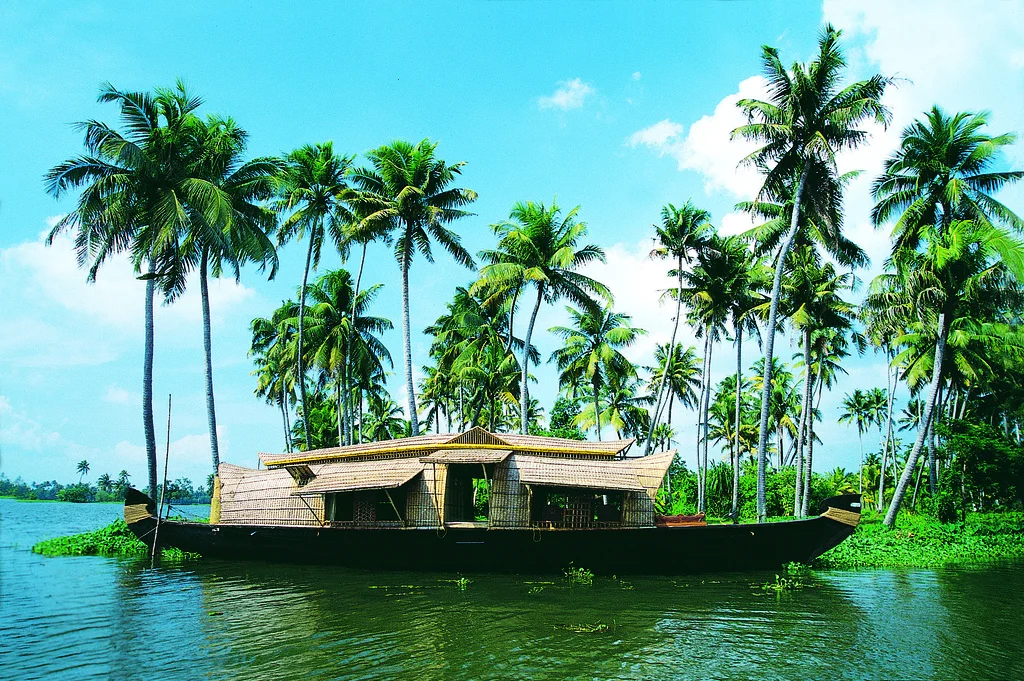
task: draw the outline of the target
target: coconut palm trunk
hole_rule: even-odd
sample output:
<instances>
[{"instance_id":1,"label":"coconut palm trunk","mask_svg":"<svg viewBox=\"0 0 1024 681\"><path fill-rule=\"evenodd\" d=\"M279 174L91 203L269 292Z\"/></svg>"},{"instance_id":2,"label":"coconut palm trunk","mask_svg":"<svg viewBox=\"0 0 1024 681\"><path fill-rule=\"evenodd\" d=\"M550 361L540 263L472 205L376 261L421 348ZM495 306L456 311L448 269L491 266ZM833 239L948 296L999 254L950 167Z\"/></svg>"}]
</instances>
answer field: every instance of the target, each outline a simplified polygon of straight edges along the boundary
<instances>
[{"instance_id":1,"label":"coconut palm trunk","mask_svg":"<svg viewBox=\"0 0 1024 681\"><path fill-rule=\"evenodd\" d=\"M896 487L883 523L890 528L894 526L897 514L919 458L931 425L942 376L942 367L945 356L945 351L949 330L946 312L939 313L938 324L939 333L936 345L932 379L928 399L925 405L925 410L915 443Z\"/></svg>"},{"instance_id":2,"label":"coconut palm trunk","mask_svg":"<svg viewBox=\"0 0 1024 681\"><path fill-rule=\"evenodd\" d=\"M287 398L284 379L282 377L282 386L280 402L282 416L282 420L284 432L285 451L291 453L290 429L287 412Z\"/></svg>"},{"instance_id":3,"label":"coconut palm trunk","mask_svg":"<svg viewBox=\"0 0 1024 681\"><path fill-rule=\"evenodd\" d=\"M878 498L876 506L876 511L881 512L884 506L884 495L886 475L886 470L889 460L889 453L892 442L892 421L894 402L894 393L897 386L897 382L891 367L887 366L887 387L889 388L887 398L886 434L883 449L882 463L879 482ZM887 348L886 355L888 360L890 354ZM895 451L892 456L895 458Z\"/></svg>"},{"instance_id":4,"label":"coconut palm trunk","mask_svg":"<svg viewBox=\"0 0 1024 681\"><path fill-rule=\"evenodd\" d=\"M732 461L733 471L732 500L731 512L734 519L738 518L738 492L740 476L740 442L742 375L742 338L743 330L741 324L734 319L734 324L736 343L736 378L734 437L735 441L734 454Z\"/></svg>"},{"instance_id":5,"label":"coconut palm trunk","mask_svg":"<svg viewBox=\"0 0 1024 681\"><path fill-rule=\"evenodd\" d=\"M710 373L711 335L712 329L710 323L706 329L705 340L701 392L698 414L697 463L698 483L698 512L704 512L706 508L706 481L705 477L706 469L703 462L707 455L707 408L710 396Z\"/></svg>"},{"instance_id":6,"label":"coconut palm trunk","mask_svg":"<svg viewBox=\"0 0 1024 681\"><path fill-rule=\"evenodd\" d=\"M936 451L935 420L937 420L936 413L941 414L943 398L943 386L940 379L937 396L935 399L935 406L933 412L933 416L929 421L927 438L929 481L930 492L933 497L937 494L939 479Z\"/></svg>"},{"instance_id":7,"label":"coconut palm trunk","mask_svg":"<svg viewBox=\"0 0 1024 681\"><path fill-rule=\"evenodd\" d=\"M220 464L213 382L212 359L211 322L208 282L209 251L204 249L200 265L200 280L203 323L203 339L205 366L205 381L209 431L213 471L217 472Z\"/></svg>"},{"instance_id":8,"label":"coconut palm trunk","mask_svg":"<svg viewBox=\"0 0 1024 681\"><path fill-rule=\"evenodd\" d=\"M537 298L531 314L525 336L523 349L520 391L520 434L528 434L528 406L529 398L527 385L528 381L528 372L529 354L535 322L543 299L544 287L543 282L538 282L537 289ZM510 321L509 337L512 333Z\"/></svg>"},{"instance_id":9,"label":"coconut palm trunk","mask_svg":"<svg viewBox=\"0 0 1024 681\"><path fill-rule=\"evenodd\" d=\"M142 407L148 469L149 493L155 497L158 483L157 472L157 459L153 405L154 324L154 302L156 286L155 273L155 266L151 261L149 265L148 277L146 283L145 306L145 328Z\"/></svg>"},{"instance_id":10,"label":"coconut palm trunk","mask_svg":"<svg viewBox=\"0 0 1024 681\"><path fill-rule=\"evenodd\" d=\"M796 471L794 515L802 518L802 500L804 492L804 477L805 455L809 423L812 411L812 380L811 329L808 324L803 330L804 360L805 375L804 386L804 393L802 402L800 424L798 431L798 441L796 445Z\"/></svg>"},{"instance_id":11,"label":"coconut palm trunk","mask_svg":"<svg viewBox=\"0 0 1024 681\"><path fill-rule=\"evenodd\" d=\"M667 380L670 375L676 340L682 309L683 267L683 260L680 256L677 261L677 270L678 280L676 312L666 360L666 365L663 370L663 375L655 404L654 416L651 420L645 446L646 453L650 453L652 437L657 424L666 388Z\"/></svg>"},{"instance_id":12,"label":"coconut palm trunk","mask_svg":"<svg viewBox=\"0 0 1024 681\"><path fill-rule=\"evenodd\" d=\"M599 391L597 382L595 380L592 384L593 390L593 395L595 410L595 420L597 436L599 443L602 439L601 432L599 398Z\"/></svg>"},{"instance_id":13,"label":"coconut palm trunk","mask_svg":"<svg viewBox=\"0 0 1024 681\"><path fill-rule=\"evenodd\" d=\"M297 338L297 377L299 384L304 441L306 450L310 449L310 437L305 378L303 362L304 348L303 344L305 311L306 307L306 291L308 283L308 278L315 240L310 236L300 293Z\"/></svg>"},{"instance_id":14,"label":"coconut palm trunk","mask_svg":"<svg viewBox=\"0 0 1024 681\"><path fill-rule=\"evenodd\" d=\"M348 418L348 426L349 444L351 444L354 433L353 420L355 415L351 397L351 361L352 333L354 333L358 298L365 265L368 243L362 243L361 255L354 288L350 316L350 322L352 329L346 338L345 363L347 378L346 402Z\"/></svg>"},{"instance_id":15,"label":"coconut palm trunk","mask_svg":"<svg viewBox=\"0 0 1024 681\"><path fill-rule=\"evenodd\" d=\"M798 228L800 211L810 165L804 164L795 195L790 227L779 250L774 274L768 321L766 330L762 398L758 442L757 499L758 523L767 521L766 504L767 441L770 412L770 397L773 362L774 339L778 317L778 310L782 278L787 257L791 249Z\"/></svg>"},{"instance_id":16,"label":"coconut palm trunk","mask_svg":"<svg viewBox=\"0 0 1024 681\"><path fill-rule=\"evenodd\" d=\"M824 383L820 376L811 372L812 391L818 391L816 404L811 405L807 418L806 431L807 435L805 467L803 488L804 492L801 508L801 514L804 518L808 515L810 502L813 464L814 432L814 412L820 405L824 389Z\"/></svg>"},{"instance_id":17,"label":"coconut palm trunk","mask_svg":"<svg viewBox=\"0 0 1024 681\"><path fill-rule=\"evenodd\" d=\"M411 233L407 227L405 238L405 245L401 264L402 282L402 312L403 342L406 379L406 387L408 395L409 420L411 427L411 436L419 436L419 426L416 406L415 391L413 376L409 306L409 271L411 263Z\"/></svg>"}]
</instances>

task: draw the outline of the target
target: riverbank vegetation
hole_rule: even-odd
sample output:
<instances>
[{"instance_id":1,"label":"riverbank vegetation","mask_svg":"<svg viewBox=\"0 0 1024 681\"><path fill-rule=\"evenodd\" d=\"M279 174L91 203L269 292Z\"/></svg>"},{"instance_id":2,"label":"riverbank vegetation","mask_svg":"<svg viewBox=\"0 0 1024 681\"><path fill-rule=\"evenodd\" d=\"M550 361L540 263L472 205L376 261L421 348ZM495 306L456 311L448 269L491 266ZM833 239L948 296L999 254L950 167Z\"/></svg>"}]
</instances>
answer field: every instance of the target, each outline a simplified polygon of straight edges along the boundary
<instances>
[{"instance_id":1,"label":"riverbank vegetation","mask_svg":"<svg viewBox=\"0 0 1024 681\"><path fill-rule=\"evenodd\" d=\"M871 189L873 223L891 232L891 255L858 301L856 271L869 265L865 252L844 233L844 199L852 175L839 173L837 158L867 141L869 125L888 126L892 114L881 102L892 81L884 73L850 82L838 30L824 28L813 60L785 66L775 48L761 49L768 98L737 102L748 122L731 133L758 145L745 161L764 177L755 200L737 205L758 224L742 235L722 236L709 213L690 201L653 210L653 259L665 264L665 297L675 321L646 366L629 361L623 352L646 333L618 310L609 287L583 273L587 265L606 260L602 247L590 238L582 207L517 200L506 215L492 215L493 242L473 257L457 231L478 195L460 184L464 163L442 160L436 143L396 141L370 150L360 160L325 143L308 144L277 158L245 159L247 134L231 117L198 114L202 101L182 85L149 93L103 88L99 100L119 107L120 124L82 123L86 152L53 167L45 185L55 198L78 191L78 202L51 233L72 232L90 280L114 254L128 253L146 285L143 408L150 490L157 488L152 397L154 299L176 300L197 270L203 307L205 378L212 464L219 463L207 277L240 274L246 264L275 277L279 249L300 241L306 263L294 297L251 324L257 395L280 410L284 450L301 450L471 427L575 437L635 437L641 451L676 447L679 422L693 417L698 425L693 472L676 463L657 503L662 510L764 520L771 516L807 517L827 495L858 491L894 526L907 506L964 523L966 512L1020 508L1019 420L1024 411L1023 244L1024 221L995 194L1024 175L1005 166L1002 150L1017 141L1013 133L990 133L987 113L942 111L937 105L906 127ZM885 358L885 385L847 393L840 420L855 427L862 457L856 472L814 470L823 395L844 381L844 358L869 350ZM409 273L415 260L432 263L439 250L467 269L466 283L452 293L444 313L428 327L429 359L415 385ZM401 292L402 378L406 404L398 404L385 385L394 360L380 335L394 325L372 309L384 282L363 282L367 249L392 248ZM549 415L530 393L531 371L544 357L558 368L560 395ZM534 329L541 306L566 304L567 325ZM736 371L712 377L712 355L731 342ZM789 362L774 352L776 333L789 334L800 349ZM343 267L318 271L324 248L337 251ZM702 347L685 347L676 340L683 323L691 327ZM762 351L753 363L742 355L744 338L758 338ZM999 439L998 448L969 445L963 438Z\"/></svg>"},{"instance_id":2,"label":"riverbank vegetation","mask_svg":"<svg viewBox=\"0 0 1024 681\"><path fill-rule=\"evenodd\" d=\"M123 469L115 480L107 474L100 475L94 484L81 480L77 483L61 484L56 481L26 482L19 477L12 481L0 472L0 498L10 498L29 501L56 501L80 503L98 502L119 503L124 501L126 491L130 483L130 475ZM210 475L205 487L196 488L189 478L181 478L167 482L164 502L179 505L209 503L212 495L212 475ZM148 487L144 491L149 494Z\"/></svg>"},{"instance_id":3,"label":"riverbank vegetation","mask_svg":"<svg viewBox=\"0 0 1024 681\"><path fill-rule=\"evenodd\" d=\"M131 532L124 520L120 519L105 527L91 532L45 540L33 545L32 552L47 556L98 556L144 558L149 556L149 548ZM161 554L162 558L173 560L195 559L197 555L184 552L176 548L163 548Z\"/></svg>"}]
</instances>

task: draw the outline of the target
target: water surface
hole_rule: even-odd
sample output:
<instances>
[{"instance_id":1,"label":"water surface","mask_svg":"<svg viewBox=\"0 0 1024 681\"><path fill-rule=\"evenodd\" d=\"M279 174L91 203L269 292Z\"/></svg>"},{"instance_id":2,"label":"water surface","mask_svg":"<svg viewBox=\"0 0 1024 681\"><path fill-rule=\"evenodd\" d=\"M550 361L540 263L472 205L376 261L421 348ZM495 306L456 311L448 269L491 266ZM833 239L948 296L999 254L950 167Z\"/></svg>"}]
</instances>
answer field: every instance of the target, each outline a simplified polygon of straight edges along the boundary
<instances>
[{"instance_id":1,"label":"water surface","mask_svg":"<svg viewBox=\"0 0 1024 681\"><path fill-rule=\"evenodd\" d=\"M451 582L457 575L394 571L374 573L331 568L214 561L149 566L148 562L95 557L47 558L30 553L30 545L43 538L101 527L121 514L120 505L29 503L0 500L0 678L220 679L507 678L553 679L804 678L1024 678L1024 662L1018 652L1020 631L1024 631L1024 565L1003 565L969 569L818 572L806 589L777 596L759 589L774 573L618 579L601 575L591 587L570 588L555 576L465 575L472 581L464 592ZM572 627L607 624L606 633L576 633ZM413 564L416 556L395 556L396 569Z\"/></svg>"}]
</instances>

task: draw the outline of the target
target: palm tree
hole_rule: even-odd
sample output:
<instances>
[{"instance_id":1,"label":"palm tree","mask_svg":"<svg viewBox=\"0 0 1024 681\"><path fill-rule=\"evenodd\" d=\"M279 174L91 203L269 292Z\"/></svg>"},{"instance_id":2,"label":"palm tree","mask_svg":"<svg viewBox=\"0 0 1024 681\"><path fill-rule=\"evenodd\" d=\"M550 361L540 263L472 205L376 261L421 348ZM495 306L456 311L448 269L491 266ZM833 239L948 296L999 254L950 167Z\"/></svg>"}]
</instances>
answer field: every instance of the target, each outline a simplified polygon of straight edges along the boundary
<instances>
[{"instance_id":1,"label":"palm tree","mask_svg":"<svg viewBox=\"0 0 1024 681\"><path fill-rule=\"evenodd\" d=\"M125 470L121 470L118 476L115 486L118 491L118 494L123 496L130 484L130 474Z\"/></svg>"},{"instance_id":2,"label":"palm tree","mask_svg":"<svg viewBox=\"0 0 1024 681\"><path fill-rule=\"evenodd\" d=\"M801 210L805 203L817 216L835 215L834 207L841 201L842 184L836 166L836 152L859 147L869 135L857 126L870 118L887 126L890 114L880 101L890 80L877 75L840 89L840 78L846 63L839 46L840 32L828 24L820 37L818 57L808 65L795 63L789 70L783 65L775 48L762 47L762 65L769 83L770 101L744 99L737 102L749 122L733 131L732 135L764 144L743 161L765 174L765 181L754 201L777 200L791 191L793 196L790 225L777 254L764 347L766 373L771 371L781 285L788 254L800 225ZM770 375L764 375L758 450L757 508L759 523L766 520L765 493ZM786 189L795 184L796 190Z\"/></svg>"},{"instance_id":3,"label":"palm tree","mask_svg":"<svg viewBox=\"0 0 1024 681\"><path fill-rule=\"evenodd\" d=\"M677 291L683 290L684 265L689 264L694 254L702 250L713 233L710 213L693 205L689 200L680 209L671 204L664 206L661 215L661 225L655 225L657 240L659 245L651 251L650 257L663 259L672 258L675 262L675 269L669 273L677 277ZM646 451L650 453L653 431L658 426L658 418L665 395L665 383L659 386L647 439ZM676 295L676 311L673 323L673 328L668 347L675 348L678 329L682 311L682 296ZM671 373L671 366L666 366L667 373ZM671 354L667 356L670 364L673 358Z\"/></svg>"},{"instance_id":4,"label":"palm tree","mask_svg":"<svg viewBox=\"0 0 1024 681\"><path fill-rule=\"evenodd\" d=\"M552 353L551 360L555 362L560 373L559 384L561 388L586 384L591 388L595 414L601 413L599 396L601 389L611 381L621 377L635 375L635 368L618 350L631 345L646 331L629 326L630 315L612 312L610 308L601 308L595 311L583 311L567 307L572 327L555 326L548 330L563 340L563 346ZM600 419L595 419L597 438L601 440Z\"/></svg>"},{"instance_id":5,"label":"palm tree","mask_svg":"<svg viewBox=\"0 0 1024 681\"><path fill-rule=\"evenodd\" d=\"M1004 224L1018 230L1024 229L1024 220L991 196L1003 187L1024 178L1024 171L991 171L1002 150L1016 142L1018 136L1012 133L990 136L981 130L988 122L988 113L959 113L949 116L936 106L925 114L925 120L917 120L902 131L900 148L884 163L884 173L875 180L871 191L876 203L872 211L872 222L878 227L896 218L893 230L893 251L916 250L933 230L948 230L955 219L971 219L982 225Z\"/></svg>"},{"instance_id":6,"label":"palm tree","mask_svg":"<svg viewBox=\"0 0 1024 681\"><path fill-rule=\"evenodd\" d=\"M113 481L108 473L103 473L97 480L97 487L105 492L109 494L113 488Z\"/></svg>"},{"instance_id":7,"label":"palm tree","mask_svg":"<svg viewBox=\"0 0 1024 681\"><path fill-rule=\"evenodd\" d=\"M436 241L461 265L473 268L474 260L461 244L460 236L446 226L458 219L471 214L462 208L477 198L475 191L451 186L461 173L464 162L449 164L435 156L436 144L426 139L414 145L404 141L396 141L367 153L372 168L359 168L352 172L353 180L360 189L359 202L363 216L361 224L374 233L393 235L395 246L394 254L400 268L402 280L402 324L409 416L412 435L419 434L413 371L409 314L409 272L414 256L418 252L429 262L433 262L431 240Z\"/></svg>"},{"instance_id":8,"label":"palm tree","mask_svg":"<svg viewBox=\"0 0 1024 681\"><path fill-rule=\"evenodd\" d=\"M376 283L355 295L351 274L343 269L327 271L307 290L310 301L307 346L311 362L333 378L336 390L339 443L353 444L352 378L357 365L361 359L371 373L382 371L383 362L393 365L390 353L378 335L394 327L389 319L365 314L384 286Z\"/></svg>"},{"instance_id":9,"label":"palm tree","mask_svg":"<svg viewBox=\"0 0 1024 681\"><path fill-rule=\"evenodd\" d=\"M401 407L387 396L381 396L371 393L368 402L369 408L367 416L367 426L365 434L366 438L371 441L377 441L395 439L403 436L406 423Z\"/></svg>"},{"instance_id":10,"label":"palm tree","mask_svg":"<svg viewBox=\"0 0 1024 681\"><path fill-rule=\"evenodd\" d=\"M525 348L530 348L535 322L542 302L552 303L564 298L579 307L594 313L600 308L593 298L598 295L610 304L612 294L604 285L577 271L595 261L605 262L604 252L594 244L578 245L587 233L587 224L576 220L579 207L574 208L561 218L561 208L553 201L549 208L542 203L521 202L513 205L509 220L491 226L500 239L495 249L482 251L480 255L487 264L482 269L474 291L488 291L491 298L511 296L513 311L519 292L531 283L536 287L537 295L524 338ZM527 434L528 376L529 358L525 350L521 360L520 397L520 433Z\"/></svg>"},{"instance_id":11,"label":"palm tree","mask_svg":"<svg viewBox=\"0 0 1024 681\"><path fill-rule=\"evenodd\" d=\"M174 90L158 88L155 93L119 91L109 83L103 85L97 101L119 105L122 132L94 119L78 125L84 133L86 153L58 164L46 174L46 190L57 199L72 190L82 189L75 207L49 233L47 244L63 231L74 230L79 265L88 267L87 281L93 282L101 265L111 257L128 251L137 273L146 270L145 321L142 410L150 490L157 489L156 439L153 412L153 362L154 340L153 303L161 270L178 259L175 236L186 232L189 218L181 208L188 203L194 160L187 130L202 100L188 94L180 81Z\"/></svg>"},{"instance_id":12,"label":"palm tree","mask_svg":"<svg viewBox=\"0 0 1024 681\"><path fill-rule=\"evenodd\" d=\"M240 275L240 267L247 262L257 263L261 270L270 268L269 278L273 279L277 268L277 253L270 235L276 227L276 213L260 203L271 197L280 165L275 159L263 158L245 162L241 160L246 144L247 134L230 118L211 116L204 121L194 117L188 129L191 142L195 147L195 169L187 187L188 233L181 236L181 245L171 271L161 282L169 301L185 290L185 277L194 267L199 269L201 299L207 411L213 470L217 471L220 463L213 381L210 306L208 280L210 274L218 278L226 268L231 269L237 282Z\"/></svg>"},{"instance_id":13,"label":"palm tree","mask_svg":"<svg viewBox=\"0 0 1024 681\"><path fill-rule=\"evenodd\" d=\"M805 453L810 437L810 423L813 412L812 398L814 383L812 354L814 334L824 329L846 332L852 329L855 307L841 298L842 291L852 290L855 280L850 273L838 274L831 263L822 264L817 252L810 244L801 244L791 254L790 270L783 284L783 302L785 315L792 319L794 327L801 332L803 344L804 387L800 410L801 417L796 446L797 483L795 490L796 499L800 499L803 492Z\"/></svg>"},{"instance_id":14,"label":"palm tree","mask_svg":"<svg viewBox=\"0 0 1024 681\"><path fill-rule=\"evenodd\" d=\"M1024 172L991 171L1001 149L1017 140L1014 134L991 136L981 130L987 123L987 114L959 113L949 117L936 107L902 132L900 148L886 161L884 173L873 184L874 207L871 220L878 226L894 218L892 263L897 273L887 276L893 294L904 299L912 312L922 312L935 319L933 374L918 436L887 512L885 523L892 526L925 439L933 429L932 418L943 375L944 356L954 315L966 290L960 287L983 273L1001 274L984 266L1002 260L1007 269L1017 272L1019 260L1013 236L1006 232L1004 226L1020 231L1024 221L990 195L1004 186L1024 178ZM909 269L920 265L922 259L929 261L929 281ZM930 464L930 483L935 484L935 466ZM966 237L973 243L961 242Z\"/></svg>"},{"instance_id":15,"label":"palm tree","mask_svg":"<svg viewBox=\"0 0 1024 681\"><path fill-rule=\"evenodd\" d=\"M291 427L289 420L289 405L294 404L296 396L295 391L297 356L294 340L295 332L292 322L297 316L297 304L289 299L275 310L271 318L256 318L251 321L252 343L249 353L254 359L255 368L252 374L257 377L256 395L277 406L281 412L284 434L285 451L292 452Z\"/></svg>"},{"instance_id":16,"label":"palm tree","mask_svg":"<svg viewBox=\"0 0 1024 681\"><path fill-rule=\"evenodd\" d=\"M87 460L83 460L78 463L76 467L76 472L80 473L80 483L82 482L82 478L84 478L84 475L88 474L90 470L90 465Z\"/></svg>"},{"instance_id":17,"label":"palm tree","mask_svg":"<svg viewBox=\"0 0 1024 681\"><path fill-rule=\"evenodd\" d=\"M697 356L695 347L689 346L684 350L681 344L676 344L670 353L668 346L659 344L655 348L655 360L656 366L647 368L651 375L648 387L651 392L660 393L664 390L662 385L667 375L667 383L664 387L669 399L663 402L661 410L654 412L651 418L661 419L662 413L666 414L665 423L672 424L672 409L676 400L681 406L691 409L698 408L698 393L702 380L702 360Z\"/></svg>"},{"instance_id":18,"label":"palm tree","mask_svg":"<svg viewBox=\"0 0 1024 681\"><path fill-rule=\"evenodd\" d=\"M349 174L354 157L335 154L332 142L302 146L284 157L284 167L277 182L278 210L289 214L278 229L278 243L282 245L293 237L298 239L307 238L308 244L299 299L297 334L297 375L305 442L310 442L304 362L304 334L307 286L310 269L318 268L325 237L338 247L347 242L349 225L354 221L349 203L356 196L349 184Z\"/></svg>"},{"instance_id":19,"label":"palm tree","mask_svg":"<svg viewBox=\"0 0 1024 681\"><path fill-rule=\"evenodd\" d=\"M714 344L725 332L725 326L731 311L732 282L735 277L735 269L740 263L730 254L729 243L713 234L697 254L696 265L681 276L685 286L676 292L688 309L688 316L691 323L696 328L698 337L704 337L704 366L702 372L701 398L699 407L697 467L698 471L698 512L705 512L705 475L707 466L708 434L709 426L708 422L711 394L711 363Z\"/></svg>"},{"instance_id":20,"label":"palm tree","mask_svg":"<svg viewBox=\"0 0 1024 681\"><path fill-rule=\"evenodd\" d=\"M838 419L839 423L851 423L856 425L858 433L860 446L859 486L858 493L863 494L863 472L864 466L863 435L873 422L873 411L870 396L859 389L855 389L853 393L845 396L842 402L842 413Z\"/></svg>"}]
</instances>

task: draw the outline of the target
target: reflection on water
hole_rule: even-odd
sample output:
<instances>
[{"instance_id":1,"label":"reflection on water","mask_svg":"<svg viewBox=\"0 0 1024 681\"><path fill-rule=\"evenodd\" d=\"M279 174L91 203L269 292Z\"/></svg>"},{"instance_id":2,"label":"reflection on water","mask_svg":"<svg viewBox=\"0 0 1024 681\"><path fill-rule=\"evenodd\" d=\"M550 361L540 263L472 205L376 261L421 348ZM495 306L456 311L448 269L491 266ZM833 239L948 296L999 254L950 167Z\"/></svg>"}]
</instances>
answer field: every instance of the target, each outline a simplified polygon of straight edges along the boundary
<instances>
[{"instance_id":1,"label":"reflection on water","mask_svg":"<svg viewBox=\"0 0 1024 681\"><path fill-rule=\"evenodd\" d=\"M42 558L27 551L40 537L102 525L119 512L118 507L24 504L0 500L0 634L6 652L0 656L0 678L80 677L113 678L417 678L790 678L794 677L863 678L1003 678L1024 676L1015 641L1024 622L1021 611L1024 568L1016 565L963 570L873 571L821 573L811 579L811 588L777 597L758 588L771 574L665 578L596 579L593 587L566 588L556 577L468 575L473 581L464 592L448 581L456 575L391 572L377 574L329 568L205 561L151 568L145 563L99 558ZM609 624L607 633L575 633L564 625ZM395 565L408 565L415 557L399 556Z\"/></svg>"}]
</instances>

